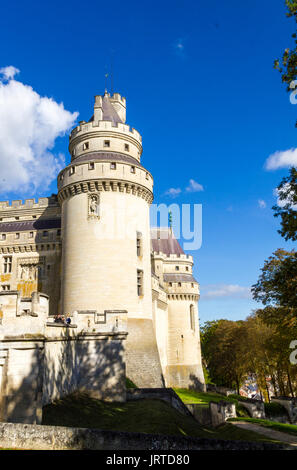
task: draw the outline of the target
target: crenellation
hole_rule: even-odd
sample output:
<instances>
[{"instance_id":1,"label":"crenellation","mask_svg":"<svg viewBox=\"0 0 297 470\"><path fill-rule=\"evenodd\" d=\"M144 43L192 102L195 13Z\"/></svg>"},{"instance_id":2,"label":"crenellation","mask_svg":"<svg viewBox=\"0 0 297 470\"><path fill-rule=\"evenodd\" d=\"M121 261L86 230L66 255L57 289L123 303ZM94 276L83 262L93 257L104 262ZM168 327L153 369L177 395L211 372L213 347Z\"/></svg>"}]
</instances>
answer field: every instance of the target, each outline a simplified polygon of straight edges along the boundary
<instances>
[{"instance_id":1,"label":"crenellation","mask_svg":"<svg viewBox=\"0 0 297 470\"><path fill-rule=\"evenodd\" d=\"M8 210L10 211L30 209L34 209L43 208L47 206L58 206L57 197L55 194L49 197L39 197L37 203L35 202L35 198L25 199L24 201L20 199L21 200L12 200L11 203L8 201L0 201L0 211L4 211Z\"/></svg>"}]
</instances>

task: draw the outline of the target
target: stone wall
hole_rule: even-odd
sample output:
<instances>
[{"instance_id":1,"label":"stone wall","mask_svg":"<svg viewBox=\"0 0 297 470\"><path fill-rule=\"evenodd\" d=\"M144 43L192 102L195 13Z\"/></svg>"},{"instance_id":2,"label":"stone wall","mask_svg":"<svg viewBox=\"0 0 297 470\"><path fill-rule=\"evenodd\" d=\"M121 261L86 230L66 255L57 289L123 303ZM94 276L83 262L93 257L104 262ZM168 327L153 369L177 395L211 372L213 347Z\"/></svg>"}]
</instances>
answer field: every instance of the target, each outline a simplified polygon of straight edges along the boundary
<instances>
[{"instance_id":1,"label":"stone wall","mask_svg":"<svg viewBox=\"0 0 297 470\"><path fill-rule=\"evenodd\" d=\"M0 440L2 448L12 448L38 450L111 450L114 454L118 450L150 450L154 451L165 450L280 450L290 448L286 445L278 445L269 443L257 442L233 441L210 439L202 439L186 437L157 435L137 433L109 431L104 431L97 429L91 429L73 428L50 426L30 425L6 423L0 423Z\"/></svg>"},{"instance_id":2,"label":"stone wall","mask_svg":"<svg viewBox=\"0 0 297 470\"><path fill-rule=\"evenodd\" d=\"M240 401L239 399L239 404L241 405L248 410L249 414L252 418L263 419L265 419L265 410L264 403L259 400L244 400Z\"/></svg>"},{"instance_id":3,"label":"stone wall","mask_svg":"<svg viewBox=\"0 0 297 470\"><path fill-rule=\"evenodd\" d=\"M153 327L153 323L151 319L129 318L128 321L128 335L126 345L126 365L127 375L139 388L157 388L164 387L164 383L156 341Z\"/></svg>"},{"instance_id":4,"label":"stone wall","mask_svg":"<svg viewBox=\"0 0 297 470\"><path fill-rule=\"evenodd\" d=\"M134 401L132 400L153 399L158 399L164 401L168 403L177 410L181 413L188 416L192 415L192 413L179 397L174 391L173 389L169 388L156 388L140 389L127 389L127 400Z\"/></svg>"}]
</instances>

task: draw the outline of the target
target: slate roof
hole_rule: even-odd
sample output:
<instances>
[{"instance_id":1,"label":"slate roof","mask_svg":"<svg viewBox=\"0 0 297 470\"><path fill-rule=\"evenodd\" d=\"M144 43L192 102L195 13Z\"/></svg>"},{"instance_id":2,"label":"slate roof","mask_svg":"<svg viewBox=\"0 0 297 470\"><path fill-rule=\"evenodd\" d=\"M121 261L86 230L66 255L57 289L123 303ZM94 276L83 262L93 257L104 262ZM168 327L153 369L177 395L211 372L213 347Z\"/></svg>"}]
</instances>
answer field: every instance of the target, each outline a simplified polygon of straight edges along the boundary
<instances>
[{"instance_id":1,"label":"slate roof","mask_svg":"<svg viewBox=\"0 0 297 470\"><path fill-rule=\"evenodd\" d=\"M4 222L0 222L0 232L4 233L11 232L32 231L37 230L41 230L52 229L57 228L57 229L61 228L61 218L49 219L44 219L40 218L35 220L21 221Z\"/></svg>"},{"instance_id":2,"label":"slate roof","mask_svg":"<svg viewBox=\"0 0 297 470\"><path fill-rule=\"evenodd\" d=\"M174 254L178 255L185 254L179 243L176 239L173 234L168 227L163 228L151 228L151 242L152 250L156 252L161 252L167 255Z\"/></svg>"},{"instance_id":3,"label":"slate roof","mask_svg":"<svg viewBox=\"0 0 297 470\"><path fill-rule=\"evenodd\" d=\"M115 152L103 152L97 151L99 152L92 152L85 154L73 159L71 163L67 166L71 166L74 164L82 162L91 161L99 161L122 162L127 163L140 168L145 169L139 162L139 161L132 157L127 155Z\"/></svg>"},{"instance_id":4,"label":"slate roof","mask_svg":"<svg viewBox=\"0 0 297 470\"><path fill-rule=\"evenodd\" d=\"M164 282L197 282L195 278L194 278L192 274L180 273L182 274L168 273L164 273L163 276Z\"/></svg>"}]
</instances>

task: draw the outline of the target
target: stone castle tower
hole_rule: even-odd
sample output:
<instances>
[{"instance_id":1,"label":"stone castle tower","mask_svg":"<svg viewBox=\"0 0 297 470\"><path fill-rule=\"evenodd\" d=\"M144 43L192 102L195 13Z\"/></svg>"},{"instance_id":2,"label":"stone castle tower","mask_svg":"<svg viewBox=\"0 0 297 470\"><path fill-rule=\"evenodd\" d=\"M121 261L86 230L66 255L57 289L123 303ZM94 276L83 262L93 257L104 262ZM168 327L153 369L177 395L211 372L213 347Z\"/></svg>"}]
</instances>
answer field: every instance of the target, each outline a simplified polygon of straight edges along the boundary
<instances>
[{"instance_id":1,"label":"stone castle tower","mask_svg":"<svg viewBox=\"0 0 297 470\"><path fill-rule=\"evenodd\" d=\"M185 254L169 228L150 228L149 211L153 198L153 176L141 165L142 141L140 134L126 123L126 100L116 93L111 96L107 92L102 96L95 96L94 113L88 122L82 121L71 132L69 143L71 163L58 174L58 195L36 200L13 201L11 206L6 202L0 203L0 228L1 284L0 309L9 291L15 292L21 298L28 298L37 291L49 296L49 318L58 313L70 316L83 332L106 331L107 325L113 325L110 334L119 330L120 312L127 312L127 338L125 342L126 374L138 387L188 387L205 388L201 360L198 313L199 286L192 273L193 258Z\"/></svg>"}]
</instances>

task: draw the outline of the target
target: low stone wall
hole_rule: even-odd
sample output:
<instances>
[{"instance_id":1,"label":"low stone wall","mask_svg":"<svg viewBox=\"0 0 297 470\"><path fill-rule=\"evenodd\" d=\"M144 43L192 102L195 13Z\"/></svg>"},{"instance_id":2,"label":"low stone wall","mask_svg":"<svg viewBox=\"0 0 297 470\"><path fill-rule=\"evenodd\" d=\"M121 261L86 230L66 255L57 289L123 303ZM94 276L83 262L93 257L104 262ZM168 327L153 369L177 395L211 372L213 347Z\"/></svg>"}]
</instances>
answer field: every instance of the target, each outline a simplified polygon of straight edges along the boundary
<instances>
[{"instance_id":1,"label":"low stone wall","mask_svg":"<svg viewBox=\"0 0 297 470\"><path fill-rule=\"evenodd\" d=\"M297 398L285 397L281 396L279 397L271 397L271 401L281 404L286 410L288 414L290 422L293 424L297 424Z\"/></svg>"},{"instance_id":2,"label":"low stone wall","mask_svg":"<svg viewBox=\"0 0 297 470\"><path fill-rule=\"evenodd\" d=\"M234 403L221 401L222 402L215 403L217 402L210 402L209 406L211 415L212 426L215 427L226 422L229 418L236 418L236 407Z\"/></svg>"},{"instance_id":3,"label":"low stone wall","mask_svg":"<svg viewBox=\"0 0 297 470\"><path fill-rule=\"evenodd\" d=\"M235 394L237 393L236 390L232 390L226 387L218 386L210 384L207 384L206 389L207 387L207 392L211 392L221 394L227 396L232 395L230 394Z\"/></svg>"},{"instance_id":4,"label":"low stone wall","mask_svg":"<svg viewBox=\"0 0 297 470\"><path fill-rule=\"evenodd\" d=\"M210 407L208 406L197 404L187 404L186 406L191 413L195 420L200 424L204 426L212 426L212 417Z\"/></svg>"},{"instance_id":5,"label":"low stone wall","mask_svg":"<svg viewBox=\"0 0 297 470\"><path fill-rule=\"evenodd\" d=\"M249 413L252 418L265 419L265 411L264 402L262 402L258 400L244 400L240 401L239 399L239 404L241 405L248 410Z\"/></svg>"},{"instance_id":6,"label":"low stone wall","mask_svg":"<svg viewBox=\"0 0 297 470\"><path fill-rule=\"evenodd\" d=\"M192 415L191 411L187 407L179 397L174 391L173 389L169 388L136 388L134 389L128 389L126 393L126 399L129 400L155 399L158 399L166 402L183 414L186 415Z\"/></svg>"},{"instance_id":7,"label":"low stone wall","mask_svg":"<svg viewBox=\"0 0 297 470\"><path fill-rule=\"evenodd\" d=\"M0 441L2 448L12 448L36 450L110 450L114 452L118 450L150 450L154 451L163 450L281 450L290 448L286 445L277 445L268 443L258 442L232 441L212 439L202 439L186 437L157 435L136 433L109 431L104 431L97 429L73 428L50 426L33 425L6 423L0 423Z\"/></svg>"}]
</instances>

